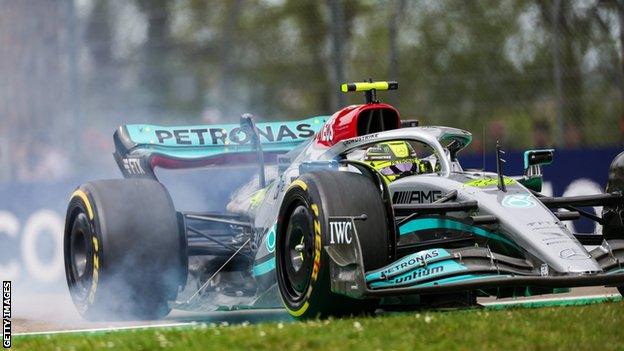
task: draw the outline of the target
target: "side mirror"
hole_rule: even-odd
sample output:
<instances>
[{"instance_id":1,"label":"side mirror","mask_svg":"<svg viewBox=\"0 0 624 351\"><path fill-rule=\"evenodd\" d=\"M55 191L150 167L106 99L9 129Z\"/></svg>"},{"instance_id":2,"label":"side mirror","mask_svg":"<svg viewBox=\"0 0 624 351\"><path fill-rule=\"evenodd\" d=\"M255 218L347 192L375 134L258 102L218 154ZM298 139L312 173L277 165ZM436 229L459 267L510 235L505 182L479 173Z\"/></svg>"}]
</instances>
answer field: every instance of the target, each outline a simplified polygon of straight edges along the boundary
<instances>
[{"instance_id":1,"label":"side mirror","mask_svg":"<svg viewBox=\"0 0 624 351\"><path fill-rule=\"evenodd\" d=\"M541 176L541 166L544 165L550 164L553 162L554 154L554 149L543 149L541 150L529 150L525 151L524 156L524 170L526 176Z\"/></svg>"}]
</instances>

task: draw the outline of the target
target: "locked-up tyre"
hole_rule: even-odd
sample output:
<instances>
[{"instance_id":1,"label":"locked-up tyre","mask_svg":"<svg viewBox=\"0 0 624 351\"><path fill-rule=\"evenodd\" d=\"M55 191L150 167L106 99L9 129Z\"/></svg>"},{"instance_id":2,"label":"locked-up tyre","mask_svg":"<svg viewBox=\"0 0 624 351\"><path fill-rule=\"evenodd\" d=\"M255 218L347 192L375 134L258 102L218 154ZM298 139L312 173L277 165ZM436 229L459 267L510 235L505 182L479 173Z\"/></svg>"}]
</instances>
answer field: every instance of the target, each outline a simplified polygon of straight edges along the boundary
<instances>
[{"instance_id":1,"label":"locked-up tyre","mask_svg":"<svg viewBox=\"0 0 624 351\"><path fill-rule=\"evenodd\" d=\"M365 271L379 268L389 263L390 253L390 234L388 228L386 210L378 187L368 178L359 174L348 172L319 171L304 174L292 183L286 193L280 208L275 252L278 285L283 303L291 315L300 319L368 313L374 311L378 304L378 300L356 300L331 292L330 283L329 258L324 248L331 242L329 223L330 217L360 217L364 214L366 219L353 221L361 246ZM341 240L350 240L344 236Z\"/></svg>"},{"instance_id":2,"label":"locked-up tyre","mask_svg":"<svg viewBox=\"0 0 624 351\"><path fill-rule=\"evenodd\" d=\"M64 253L66 277L72 299L81 315L91 320L139 319L143 320L158 319L168 314L170 310L168 303L176 298L179 287L185 283L187 271L185 239L181 233L173 203L166 189L157 181L142 179L119 179L90 182L82 185L72 194L67 211L64 238Z\"/></svg>"}]
</instances>

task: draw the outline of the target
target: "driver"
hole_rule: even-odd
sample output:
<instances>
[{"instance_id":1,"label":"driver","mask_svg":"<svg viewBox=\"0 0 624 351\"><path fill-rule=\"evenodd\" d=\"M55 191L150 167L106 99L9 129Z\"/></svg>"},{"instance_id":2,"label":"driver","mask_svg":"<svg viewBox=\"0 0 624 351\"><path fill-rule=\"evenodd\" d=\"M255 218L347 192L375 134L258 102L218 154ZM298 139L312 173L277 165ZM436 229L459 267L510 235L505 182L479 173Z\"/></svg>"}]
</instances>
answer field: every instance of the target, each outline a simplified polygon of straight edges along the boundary
<instances>
[{"instance_id":1,"label":"driver","mask_svg":"<svg viewBox=\"0 0 624 351\"><path fill-rule=\"evenodd\" d=\"M428 162L420 160L412 146L407 141L389 141L379 143L367 149L365 153L362 161L372 167L385 177L387 184L397 179L405 176L429 172Z\"/></svg>"}]
</instances>

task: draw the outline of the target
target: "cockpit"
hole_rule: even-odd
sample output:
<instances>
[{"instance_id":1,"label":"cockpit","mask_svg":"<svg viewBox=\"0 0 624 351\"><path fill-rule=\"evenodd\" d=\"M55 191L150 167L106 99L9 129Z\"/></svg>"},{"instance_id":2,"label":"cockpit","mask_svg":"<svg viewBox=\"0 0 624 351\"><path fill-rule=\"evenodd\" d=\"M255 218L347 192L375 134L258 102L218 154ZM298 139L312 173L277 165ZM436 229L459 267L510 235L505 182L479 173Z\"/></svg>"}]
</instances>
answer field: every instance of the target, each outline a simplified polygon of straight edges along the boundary
<instances>
[{"instance_id":1,"label":"cockpit","mask_svg":"<svg viewBox=\"0 0 624 351\"><path fill-rule=\"evenodd\" d=\"M348 160L363 162L379 172L388 183L407 176L414 175L432 173L440 170L440 164L436 153L434 149L426 144L415 140L392 140L384 141L371 145L364 146L350 151L345 155Z\"/></svg>"}]
</instances>

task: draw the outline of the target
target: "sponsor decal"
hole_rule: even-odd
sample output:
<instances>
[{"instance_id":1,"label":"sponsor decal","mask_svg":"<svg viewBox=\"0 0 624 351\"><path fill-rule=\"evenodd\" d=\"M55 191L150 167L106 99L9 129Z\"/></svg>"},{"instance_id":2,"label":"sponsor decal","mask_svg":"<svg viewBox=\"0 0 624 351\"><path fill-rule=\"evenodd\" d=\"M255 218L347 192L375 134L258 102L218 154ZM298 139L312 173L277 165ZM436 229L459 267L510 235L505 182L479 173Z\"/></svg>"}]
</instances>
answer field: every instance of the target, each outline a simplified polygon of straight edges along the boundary
<instances>
[{"instance_id":1,"label":"sponsor decal","mask_svg":"<svg viewBox=\"0 0 624 351\"><path fill-rule=\"evenodd\" d=\"M391 282L395 284L400 284L404 282L408 282L412 280L417 280L422 277L426 277L430 275L433 275L444 272L444 266L438 266L440 267L427 268L423 268L415 270L408 275L402 276L395 279Z\"/></svg>"},{"instance_id":2,"label":"sponsor decal","mask_svg":"<svg viewBox=\"0 0 624 351\"><path fill-rule=\"evenodd\" d=\"M351 244L353 237L355 234L355 228L354 223L352 218L348 217L329 217L330 239L330 244Z\"/></svg>"},{"instance_id":3,"label":"sponsor decal","mask_svg":"<svg viewBox=\"0 0 624 351\"><path fill-rule=\"evenodd\" d=\"M2 299L3 303L2 313L3 319L3 348L10 348L12 343L11 336L11 293L12 295L11 286L11 281L3 281L2 287L3 287Z\"/></svg>"},{"instance_id":4,"label":"sponsor decal","mask_svg":"<svg viewBox=\"0 0 624 351\"><path fill-rule=\"evenodd\" d=\"M141 165L140 159L136 158L125 158L127 159L123 159L123 166L127 173L130 174L141 175L145 174L145 172Z\"/></svg>"},{"instance_id":5,"label":"sponsor decal","mask_svg":"<svg viewBox=\"0 0 624 351\"><path fill-rule=\"evenodd\" d=\"M93 268L91 285L89 289L88 296L87 300L88 304L93 304L99 280L99 245L98 241L96 237L92 237L93 251Z\"/></svg>"},{"instance_id":6,"label":"sponsor decal","mask_svg":"<svg viewBox=\"0 0 624 351\"><path fill-rule=\"evenodd\" d=\"M425 262L430 260L439 256L439 252L436 248L432 250L421 253L417 253L417 256L413 256L406 260L405 260L382 272L382 276L385 276L396 271L403 270L407 268L410 268L414 266L422 266Z\"/></svg>"},{"instance_id":7,"label":"sponsor decal","mask_svg":"<svg viewBox=\"0 0 624 351\"><path fill-rule=\"evenodd\" d=\"M178 129L158 129L154 130L155 141L159 144L192 145L225 145L234 144L243 145L249 143L251 139L251 135L246 130L239 127L235 127L229 130L221 128L200 128L186 129L182 128ZM315 132L312 128L311 124L305 123L297 124L294 130L287 124L275 125L258 125L256 126L262 142L298 141L313 136Z\"/></svg>"},{"instance_id":8,"label":"sponsor decal","mask_svg":"<svg viewBox=\"0 0 624 351\"><path fill-rule=\"evenodd\" d=\"M321 238L321 227L319 219L319 209L317 204L311 204L311 209L313 210L314 220L314 254L313 269L311 277L312 282L315 282L317 280L320 269L321 257L321 247L322 243ZM310 295L312 290L312 284L310 284L310 289L308 292L308 299Z\"/></svg>"},{"instance_id":9,"label":"sponsor decal","mask_svg":"<svg viewBox=\"0 0 624 351\"><path fill-rule=\"evenodd\" d=\"M275 250L276 239L275 235L277 223L276 222L269 230L267 234L266 240L265 242L267 251L270 253L274 252Z\"/></svg>"},{"instance_id":10,"label":"sponsor decal","mask_svg":"<svg viewBox=\"0 0 624 351\"><path fill-rule=\"evenodd\" d=\"M375 134L371 134L354 138L343 141L343 145L346 146L348 146L352 144L366 141L375 139L378 137L378 133L373 133Z\"/></svg>"},{"instance_id":11,"label":"sponsor decal","mask_svg":"<svg viewBox=\"0 0 624 351\"><path fill-rule=\"evenodd\" d=\"M388 161L390 165L394 165L410 163L420 163L420 160L417 158L408 158L406 159L394 160Z\"/></svg>"},{"instance_id":12,"label":"sponsor decal","mask_svg":"<svg viewBox=\"0 0 624 351\"><path fill-rule=\"evenodd\" d=\"M578 249L576 248L568 248L560 251L560 256L562 259L571 260L583 260L591 258L591 257L588 253L584 253Z\"/></svg>"},{"instance_id":13,"label":"sponsor decal","mask_svg":"<svg viewBox=\"0 0 624 351\"><path fill-rule=\"evenodd\" d=\"M549 220L544 220L540 221L528 222L527 225L529 227L533 230L536 231L548 229L557 229L561 227L563 225L559 222L557 222Z\"/></svg>"},{"instance_id":14,"label":"sponsor decal","mask_svg":"<svg viewBox=\"0 0 624 351\"><path fill-rule=\"evenodd\" d=\"M487 177L489 178L480 178L468 181L469 182L463 183L466 185L476 187L482 187L497 186L498 184L498 178L491 178ZM515 180L511 178L506 177L505 176L503 181L505 185L515 184Z\"/></svg>"},{"instance_id":15,"label":"sponsor decal","mask_svg":"<svg viewBox=\"0 0 624 351\"><path fill-rule=\"evenodd\" d=\"M382 279L408 271L414 268L423 266L435 259L441 259L450 257L449 253L443 249L431 249L429 250L421 251L407 256L389 266L388 266L383 269L367 274L366 279L368 281Z\"/></svg>"},{"instance_id":16,"label":"sponsor decal","mask_svg":"<svg viewBox=\"0 0 624 351\"><path fill-rule=\"evenodd\" d=\"M549 246L553 245L568 244L575 241L570 237L564 233L562 232L541 232L539 233L542 237L542 241L545 245Z\"/></svg>"},{"instance_id":17,"label":"sponsor decal","mask_svg":"<svg viewBox=\"0 0 624 351\"><path fill-rule=\"evenodd\" d=\"M543 276L548 276L549 272L548 265L545 263L540 266L540 275Z\"/></svg>"},{"instance_id":18,"label":"sponsor decal","mask_svg":"<svg viewBox=\"0 0 624 351\"><path fill-rule=\"evenodd\" d=\"M324 125L320 135L320 139L321 141L330 142L333 140L334 133L333 131L333 127L336 120L332 119Z\"/></svg>"},{"instance_id":19,"label":"sponsor decal","mask_svg":"<svg viewBox=\"0 0 624 351\"><path fill-rule=\"evenodd\" d=\"M442 196L442 192L438 190L427 191L415 190L413 191L397 191L393 193L392 200L393 204L401 204L424 203L431 203L441 198Z\"/></svg>"},{"instance_id":20,"label":"sponsor decal","mask_svg":"<svg viewBox=\"0 0 624 351\"><path fill-rule=\"evenodd\" d=\"M502 203L503 206L509 208L515 208L522 209L531 208L536 206L536 202L531 195L523 194L515 194L513 195L506 195L503 200Z\"/></svg>"},{"instance_id":21,"label":"sponsor decal","mask_svg":"<svg viewBox=\"0 0 624 351\"><path fill-rule=\"evenodd\" d=\"M317 280L320 271L321 255L321 227L319 219L319 209L317 204L311 204L311 209L313 210L314 220L314 255L313 268L311 276L311 281L314 282ZM306 298L310 297L312 290L312 285L311 283Z\"/></svg>"},{"instance_id":22,"label":"sponsor decal","mask_svg":"<svg viewBox=\"0 0 624 351\"><path fill-rule=\"evenodd\" d=\"M393 279L378 281L370 283L371 288L378 288L409 285L421 281L456 272L466 270L466 267L452 260L445 260L447 261L435 262L426 266L414 269L408 272L395 277Z\"/></svg>"}]
</instances>

